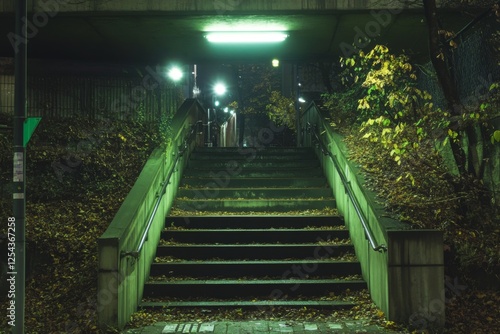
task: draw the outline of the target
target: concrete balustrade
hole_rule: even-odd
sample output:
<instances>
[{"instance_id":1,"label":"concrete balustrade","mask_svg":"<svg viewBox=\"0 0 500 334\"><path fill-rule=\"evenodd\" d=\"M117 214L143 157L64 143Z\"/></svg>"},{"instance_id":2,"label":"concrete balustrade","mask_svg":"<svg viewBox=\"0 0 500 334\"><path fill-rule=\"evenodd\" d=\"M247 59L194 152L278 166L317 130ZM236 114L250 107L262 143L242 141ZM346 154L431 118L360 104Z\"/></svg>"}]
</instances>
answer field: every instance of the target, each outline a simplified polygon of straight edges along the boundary
<instances>
[{"instance_id":1,"label":"concrete balustrade","mask_svg":"<svg viewBox=\"0 0 500 334\"><path fill-rule=\"evenodd\" d=\"M432 328L443 328L445 320L445 300L443 242L443 232L435 230L412 229L407 225L390 218L379 203L375 202L375 194L363 187L363 178L358 167L347 159L347 150L341 136L333 131L321 111L315 104L311 104L302 115L301 124L305 128L308 123L316 126L323 141L336 158L356 198L377 243L386 245L387 252L378 252L373 250L365 236L365 231L351 201L347 195L339 174L336 170L329 156L323 155L320 149L316 147L316 152L320 159L326 176L336 198L338 211L343 215L356 251L357 256L362 266L363 277L367 281L372 299L390 320L402 323L411 323L421 329ZM305 130L302 136L304 146L316 146L309 135Z\"/></svg>"},{"instance_id":2,"label":"concrete balustrade","mask_svg":"<svg viewBox=\"0 0 500 334\"><path fill-rule=\"evenodd\" d=\"M144 284L148 278L151 264L153 262L161 231L163 230L165 218L171 207L185 166L192 150L197 146L203 145L203 133L196 133L196 137L189 146L185 154L180 157L176 168L174 163L180 149L184 144L186 135L191 131L191 127L199 120L206 120L205 112L197 100L189 99L181 106L172 122L172 128L175 134L170 145L166 148L158 148L153 152L131 190L106 231L98 240L98 311L99 323L101 327L116 327L121 328L129 321L131 314L137 310L138 303L142 298ZM165 193L156 213L142 250L137 256L130 253L136 251L145 230L148 221L161 190L166 177L174 169Z\"/></svg>"}]
</instances>

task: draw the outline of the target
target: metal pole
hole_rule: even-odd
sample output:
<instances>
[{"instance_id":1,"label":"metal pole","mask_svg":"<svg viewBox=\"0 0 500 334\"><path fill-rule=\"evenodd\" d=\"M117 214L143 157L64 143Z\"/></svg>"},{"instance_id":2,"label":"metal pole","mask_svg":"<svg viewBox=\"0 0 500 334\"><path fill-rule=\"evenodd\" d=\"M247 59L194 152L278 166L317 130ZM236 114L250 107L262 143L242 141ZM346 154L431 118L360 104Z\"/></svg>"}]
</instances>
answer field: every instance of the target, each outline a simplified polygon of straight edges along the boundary
<instances>
[{"instance_id":1,"label":"metal pole","mask_svg":"<svg viewBox=\"0 0 500 334\"><path fill-rule=\"evenodd\" d=\"M296 128L296 145L297 147L301 147L301 137L300 126L301 128L300 119L301 114L300 109L300 104L298 100L300 96L300 86L299 67L296 63L294 66L294 79L295 77L294 84L296 85L296 89L297 95L295 96L296 118L295 126Z\"/></svg>"},{"instance_id":2,"label":"metal pole","mask_svg":"<svg viewBox=\"0 0 500 334\"><path fill-rule=\"evenodd\" d=\"M207 109L208 117L208 137L207 146L210 147L211 147L211 125L210 112L210 108Z\"/></svg>"},{"instance_id":3,"label":"metal pole","mask_svg":"<svg viewBox=\"0 0 500 334\"><path fill-rule=\"evenodd\" d=\"M15 221L15 261L14 272L9 268L15 280L15 323L13 329L13 334L24 334L25 306L25 253L26 249L25 234L26 188L25 189L26 178L26 151L24 143L24 123L27 117L26 108L27 68L27 44L26 35L23 31L23 19L27 18L27 0L18 0L16 3L16 17L15 32L17 36L23 38L23 43L20 43L19 48L15 55L15 108L13 122L14 129L13 148L13 180L14 184L13 197L13 210Z\"/></svg>"}]
</instances>

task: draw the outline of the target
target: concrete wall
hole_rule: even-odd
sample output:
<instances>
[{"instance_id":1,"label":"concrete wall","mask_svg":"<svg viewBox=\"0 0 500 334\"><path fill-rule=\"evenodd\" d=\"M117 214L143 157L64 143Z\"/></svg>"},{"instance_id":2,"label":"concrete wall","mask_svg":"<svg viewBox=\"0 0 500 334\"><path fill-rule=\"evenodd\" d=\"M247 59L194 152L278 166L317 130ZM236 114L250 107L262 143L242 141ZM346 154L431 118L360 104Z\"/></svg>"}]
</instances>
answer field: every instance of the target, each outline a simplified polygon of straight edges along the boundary
<instances>
[{"instance_id":1,"label":"concrete wall","mask_svg":"<svg viewBox=\"0 0 500 334\"><path fill-rule=\"evenodd\" d=\"M99 266L98 281L98 311L99 323L102 328L111 327L117 327L122 328L129 320L132 313L136 311L138 305L142 298L144 284L148 278L150 266L154 259L161 232L164 227L165 218L172 205L185 166L189 158L189 154L196 145L203 145L203 133L191 143L187 154L183 155L173 173L157 211L147 237L144 247L137 257L127 256L123 253L135 251L142 237L164 181L169 173L174 167L174 162L190 128L199 120L205 120L204 111L197 101L189 100L184 103L175 116L172 126L176 134L168 148L161 148L154 151L147 162L139 177L106 231L98 240L98 262Z\"/></svg>"},{"instance_id":2,"label":"concrete wall","mask_svg":"<svg viewBox=\"0 0 500 334\"><path fill-rule=\"evenodd\" d=\"M384 8L408 8L408 6L392 0L360 0L356 1L346 0L254 0L250 1L244 0L217 0L213 1L205 0L190 0L176 1L154 0L92 0L73 2L75 1L55 0L28 0L28 11L35 11L40 10L48 12L50 11L71 12L100 11L166 11L215 12L219 13L224 12L287 11L298 11L311 10L315 11L324 10L366 10ZM14 10L15 0L3 0L0 3L0 12L8 12Z\"/></svg>"},{"instance_id":3,"label":"concrete wall","mask_svg":"<svg viewBox=\"0 0 500 334\"><path fill-rule=\"evenodd\" d=\"M354 244L357 256L361 264L363 276L367 283L373 300L389 320L405 323L412 323L417 325L420 330L432 327L443 328L445 319L444 308L444 268L442 232L431 230L410 230L409 226L389 218L382 207L375 199L375 194L365 189L363 179L359 169L347 160L347 151L340 135L334 133L314 104L306 109L301 120L303 128L309 123L317 126L322 139L339 163L342 172L347 179L376 242L387 247L387 252L375 252L369 244L360 219L347 195L339 174L330 158L322 154L318 147L316 150L337 202L337 207L344 218ZM304 146L315 146L309 133L302 134Z\"/></svg>"}]
</instances>

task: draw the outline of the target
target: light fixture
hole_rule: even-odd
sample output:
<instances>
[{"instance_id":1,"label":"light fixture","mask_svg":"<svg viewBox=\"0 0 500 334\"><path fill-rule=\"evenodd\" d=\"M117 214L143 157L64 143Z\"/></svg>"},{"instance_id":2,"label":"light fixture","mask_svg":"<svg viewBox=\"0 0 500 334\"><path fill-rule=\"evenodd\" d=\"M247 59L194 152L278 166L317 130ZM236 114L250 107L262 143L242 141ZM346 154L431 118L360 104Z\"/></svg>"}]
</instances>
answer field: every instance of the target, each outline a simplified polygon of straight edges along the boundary
<instances>
[{"instance_id":1,"label":"light fixture","mask_svg":"<svg viewBox=\"0 0 500 334\"><path fill-rule=\"evenodd\" d=\"M299 97L298 100L298 102L303 103L307 102L306 101L303 97Z\"/></svg>"},{"instance_id":2,"label":"light fixture","mask_svg":"<svg viewBox=\"0 0 500 334\"><path fill-rule=\"evenodd\" d=\"M180 68L176 67L172 67L168 72L168 77L174 81L178 81L182 78L183 74Z\"/></svg>"},{"instance_id":3,"label":"light fixture","mask_svg":"<svg viewBox=\"0 0 500 334\"><path fill-rule=\"evenodd\" d=\"M273 31L222 31L216 32L212 31L207 33L206 38L209 42L214 43L270 43L283 42L289 35L283 32Z\"/></svg>"},{"instance_id":4,"label":"light fixture","mask_svg":"<svg viewBox=\"0 0 500 334\"><path fill-rule=\"evenodd\" d=\"M278 58L277 60L276 58L272 60L272 66L275 67L279 67L280 62Z\"/></svg>"},{"instance_id":5,"label":"light fixture","mask_svg":"<svg viewBox=\"0 0 500 334\"><path fill-rule=\"evenodd\" d=\"M216 94L220 96L220 95L224 95L226 92L226 86L222 83L217 83L214 88L215 95Z\"/></svg>"}]
</instances>

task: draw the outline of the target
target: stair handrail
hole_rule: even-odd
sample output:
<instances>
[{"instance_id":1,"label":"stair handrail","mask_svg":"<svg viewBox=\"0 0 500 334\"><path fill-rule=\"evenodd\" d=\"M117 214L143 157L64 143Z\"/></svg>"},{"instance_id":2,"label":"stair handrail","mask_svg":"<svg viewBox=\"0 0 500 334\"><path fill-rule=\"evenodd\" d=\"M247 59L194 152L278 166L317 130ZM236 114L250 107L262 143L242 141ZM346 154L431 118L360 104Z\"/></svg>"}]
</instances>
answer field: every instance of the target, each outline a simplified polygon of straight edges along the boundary
<instances>
[{"instance_id":1,"label":"stair handrail","mask_svg":"<svg viewBox=\"0 0 500 334\"><path fill-rule=\"evenodd\" d=\"M191 125L191 129L184 139L183 143L179 147L176 156L175 160L166 177L162 183L161 182L162 187L160 191L156 194L156 201L152 211L148 218L146 226L142 234L141 238L137 247L135 251L121 251L121 258L125 257L130 256L138 259L144 245L148 238L148 235L156 214L161 203L163 196L166 192L166 188L170 183L170 179L175 171L176 171L177 165L180 159L185 153L192 141L195 136L198 125L204 123L200 120Z\"/></svg>"},{"instance_id":2,"label":"stair handrail","mask_svg":"<svg viewBox=\"0 0 500 334\"><path fill-rule=\"evenodd\" d=\"M352 204L365 232L365 236L368 240L371 247L374 251L383 252L387 251L387 246L383 244L378 244L369 226L357 200L352 190L350 183L347 179L341 168L337 158L327 147L321 138L318 132L317 125L314 125L307 121L307 131L313 135L320 147L321 152L326 156L328 156L331 160L343 184L345 190Z\"/></svg>"}]
</instances>

